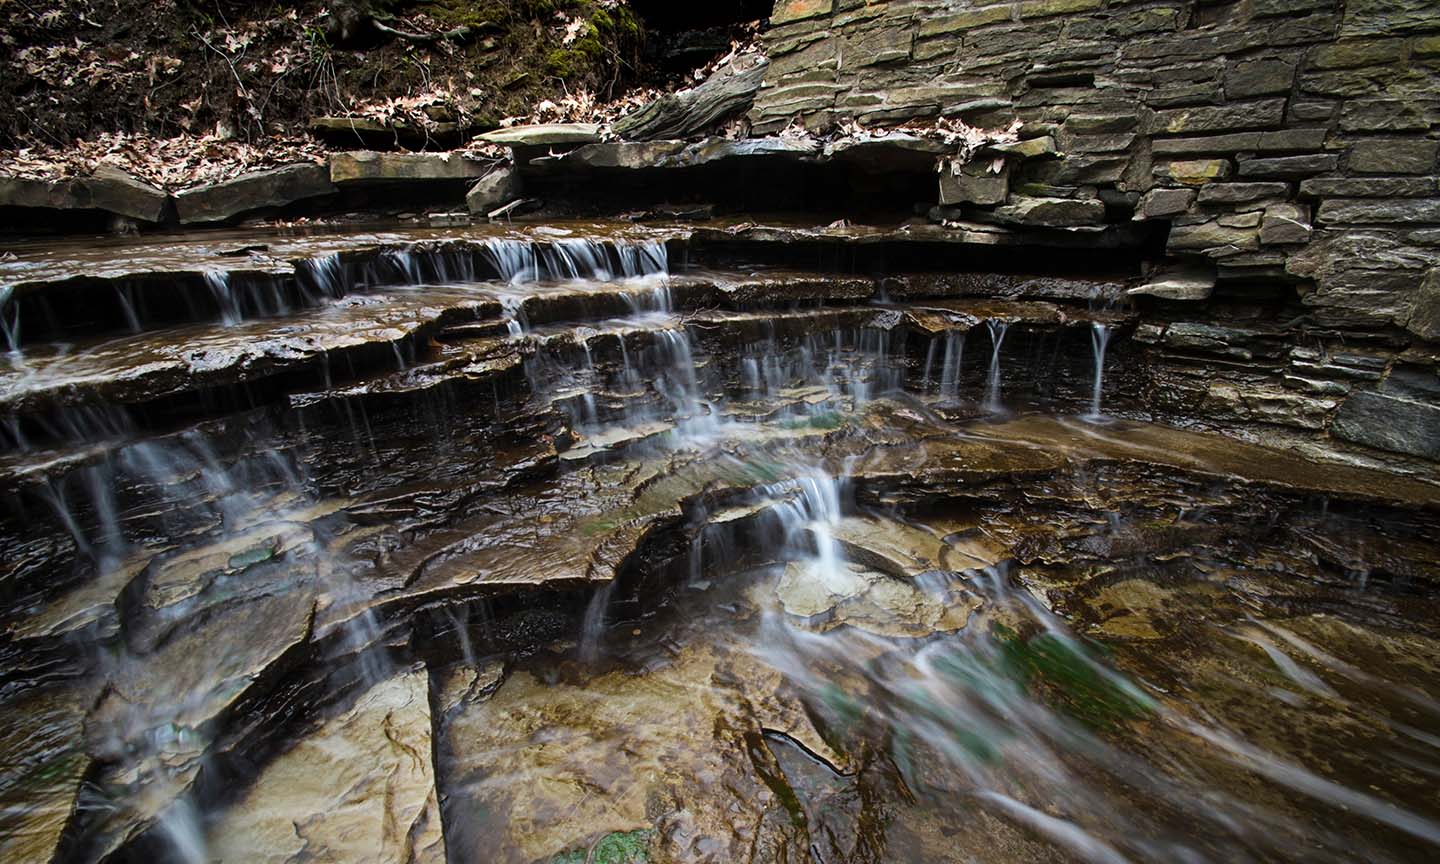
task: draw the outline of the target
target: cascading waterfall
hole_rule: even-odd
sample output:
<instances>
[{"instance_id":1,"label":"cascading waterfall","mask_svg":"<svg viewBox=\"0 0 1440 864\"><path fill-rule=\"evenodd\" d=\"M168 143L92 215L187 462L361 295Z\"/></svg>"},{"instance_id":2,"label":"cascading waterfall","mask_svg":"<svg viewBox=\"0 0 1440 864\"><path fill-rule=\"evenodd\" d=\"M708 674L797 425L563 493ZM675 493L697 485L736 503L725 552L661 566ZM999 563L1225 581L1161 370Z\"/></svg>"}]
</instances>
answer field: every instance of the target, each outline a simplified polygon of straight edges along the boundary
<instances>
[{"instance_id":1,"label":"cascading waterfall","mask_svg":"<svg viewBox=\"0 0 1440 864\"><path fill-rule=\"evenodd\" d=\"M1094 322L1091 333L1094 362L1094 373L1090 406L1087 418L1096 419L1103 417L1101 407L1105 356L1111 332L1109 326L1099 322Z\"/></svg>"},{"instance_id":2,"label":"cascading waterfall","mask_svg":"<svg viewBox=\"0 0 1440 864\"><path fill-rule=\"evenodd\" d=\"M942 400L951 403L958 401L965 340L967 335L966 331L952 330L944 334L945 347L939 391Z\"/></svg>"},{"instance_id":3,"label":"cascading waterfall","mask_svg":"<svg viewBox=\"0 0 1440 864\"><path fill-rule=\"evenodd\" d=\"M991 413L1000 413L1005 410L1001 398L1001 350L1008 326L1008 322L997 319L988 319L987 324L992 341L993 350L989 369L985 409Z\"/></svg>"},{"instance_id":4,"label":"cascading waterfall","mask_svg":"<svg viewBox=\"0 0 1440 864\"><path fill-rule=\"evenodd\" d=\"M12 302L14 289L12 285L0 286L0 334L4 337L7 350L12 356L17 356L21 353L20 346L20 313L18 305Z\"/></svg>"},{"instance_id":5,"label":"cascading waterfall","mask_svg":"<svg viewBox=\"0 0 1440 864\"><path fill-rule=\"evenodd\" d=\"M240 304L232 288L229 272L212 270L203 274L204 281L219 310L221 322L228 326L239 324L244 317Z\"/></svg>"}]
</instances>

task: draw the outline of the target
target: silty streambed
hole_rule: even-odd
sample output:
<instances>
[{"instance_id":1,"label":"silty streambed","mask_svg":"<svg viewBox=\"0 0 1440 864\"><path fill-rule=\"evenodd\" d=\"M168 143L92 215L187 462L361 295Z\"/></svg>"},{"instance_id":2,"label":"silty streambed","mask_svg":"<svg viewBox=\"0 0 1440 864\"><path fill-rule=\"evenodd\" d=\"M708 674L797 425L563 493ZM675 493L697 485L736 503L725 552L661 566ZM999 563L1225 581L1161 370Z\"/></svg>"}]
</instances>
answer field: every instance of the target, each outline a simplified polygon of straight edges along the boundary
<instances>
[{"instance_id":1,"label":"silty streambed","mask_svg":"<svg viewBox=\"0 0 1440 864\"><path fill-rule=\"evenodd\" d=\"M127 314L86 313L31 301L10 309L15 341L0 386L6 413L5 762L0 778L6 860L852 861L1429 860L1440 843L1440 702L1435 691L1436 486L1209 433L1139 422L1143 372L1122 336L1135 324L1105 280L1078 284L1071 299L885 298L867 278L773 267L686 270L668 237L630 232L595 239L548 229L448 246L317 251L289 276L197 278L191 321L171 321L155 279L114 283Z\"/></svg>"}]
</instances>

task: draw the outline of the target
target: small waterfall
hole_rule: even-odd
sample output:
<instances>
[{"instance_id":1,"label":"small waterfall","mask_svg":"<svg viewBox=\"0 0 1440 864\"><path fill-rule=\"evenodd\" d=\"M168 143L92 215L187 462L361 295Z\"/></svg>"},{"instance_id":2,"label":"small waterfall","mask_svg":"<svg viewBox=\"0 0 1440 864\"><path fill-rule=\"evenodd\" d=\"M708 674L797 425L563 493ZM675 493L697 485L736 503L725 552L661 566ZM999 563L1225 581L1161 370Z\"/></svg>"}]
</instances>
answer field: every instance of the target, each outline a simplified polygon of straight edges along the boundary
<instances>
[{"instance_id":1,"label":"small waterfall","mask_svg":"<svg viewBox=\"0 0 1440 864\"><path fill-rule=\"evenodd\" d=\"M174 860L182 864L205 864L209 859L200 815L189 795L183 795L159 816L158 825L161 833L170 846Z\"/></svg>"},{"instance_id":2,"label":"small waterfall","mask_svg":"<svg viewBox=\"0 0 1440 864\"><path fill-rule=\"evenodd\" d=\"M456 606L448 606L444 608L444 613L453 627L461 648L465 664L473 668L477 666L477 657L469 630L469 607L463 604Z\"/></svg>"},{"instance_id":3,"label":"small waterfall","mask_svg":"<svg viewBox=\"0 0 1440 864\"><path fill-rule=\"evenodd\" d=\"M8 353L19 356L20 352L20 314L18 303L13 302L13 285L0 286L0 334L4 337Z\"/></svg>"},{"instance_id":4,"label":"small waterfall","mask_svg":"<svg viewBox=\"0 0 1440 864\"><path fill-rule=\"evenodd\" d=\"M304 276L302 282L307 281L320 296L336 299L343 297L347 292L343 265L339 253L331 253L326 255L301 261L297 266L297 276Z\"/></svg>"},{"instance_id":5,"label":"small waterfall","mask_svg":"<svg viewBox=\"0 0 1440 864\"><path fill-rule=\"evenodd\" d=\"M494 269L502 281L513 284L534 281L539 279L534 246L530 241L493 239L486 242L482 248L481 255Z\"/></svg>"},{"instance_id":6,"label":"small waterfall","mask_svg":"<svg viewBox=\"0 0 1440 864\"><path fill-rule=\"evenodd\" d=\"M992 339L993 349L989 370L985 409L991 413L1000 413L1005 410L1000 397L1001 387L1001 366L1000 353L1008 326L1008 322L996 319L989 319L987 325Z\"/></svg>"},{"instance_id":7,"label":"small waterfall","mask_svg":"<svg viewBox=\"0 0 1440 864\"><path fill-rule=\"evenodd\" d=\"M939 391L941 399L946 402L954 402L959 400L959 389L965 341L967 335L966 331L950 330L945 335L945 347Z\"/></svg>"},{"instance_id":8,"label":"small waterfall","mask_svg":"<svg viewBox=\"0 0 1440 864\"><path fill-rule=\"evenodd\" d=\"M706 399L700 383L691 338L683 328L657 330L656 354L662 371L655 385L660 394L670 403L682 438L686 439L707 437L719 430L719 414Z\"/></svg>"},{"instance_id":9,"label":"small waterfall","mask_svg":"<svg viewBox=\"0 0 1440 864\"><path fill-rule=\"evenodd\" d=\"M934 381L932 377L932 372L937 351L938 346L940 342L940 337L933 335L929 341L925 362L921 379L921 387L927 390L934 385Z\"/></svg>"},{"instance_id":10,"label":"small waterfall","mask_svg":"<svg viewBox=\"0 0 1440 864\"><path fill-rule=\"evenodd\" d=\"M1086 417L1090 419L1098 419L1102 417L1101 408L1105 355L1111 333L1109 326L1096 321L1092 326L1091 336L1094 359L1094 371L1090 409Z\"/></svg>"},{"instance_id":11,"label":"small waterfall","mask_svg":"<svg viewBox=\"0 0 1440 864\"><path fill-rule=\"evenodd\" d=\"M128 327L131 333L139 333L142 329L140 316L133 286L129 284L123 284L116 287L116 295Z\"/></svg>"},{"instance_id":12,"label":"small waterfall","mask_svg":"<svg viewBox=\"0 0 1440 864\"><path fill-rule=\"evenodd\" d=\"M600 657L600 643L605 627L607 611L618 582L613 580L595 589L584 613L579 648L579 658L586 663L594 663Z\"/></svg>"},{"instance_id":13,"label":"small waterfall","mask_svg":"<svg viewBox=\"0 0 1440 864\"><path fill-rule=\"evenodd\" d=\"M233 325L240 323L244 317L239 303L230 283L230 274L225 271L212 270L203 273L203 279L213 298L219 311L222 324Z\"/></svg>"}]
</instances>

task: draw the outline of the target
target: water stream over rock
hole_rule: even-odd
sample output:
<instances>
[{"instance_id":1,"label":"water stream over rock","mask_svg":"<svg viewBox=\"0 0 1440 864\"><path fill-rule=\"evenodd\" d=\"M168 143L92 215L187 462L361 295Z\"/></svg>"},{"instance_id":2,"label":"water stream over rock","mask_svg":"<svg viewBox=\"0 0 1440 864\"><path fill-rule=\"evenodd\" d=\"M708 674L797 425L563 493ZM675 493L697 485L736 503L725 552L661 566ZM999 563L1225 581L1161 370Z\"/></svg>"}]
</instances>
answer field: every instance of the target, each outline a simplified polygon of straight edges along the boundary
<instances>
[{"instance_id":1,"label":"water stream over rock","mask_svg":"<svg viewBox=\"0 0 1440 864\"><path fill-rule=\"evenodd\" d=\"M726 237L708 247L674 227L550 225L472 236L251 238L246 257L136 248L128 261L40 254L0 303L9 351L0 361L5 510L0 520L0 696L8 722L0 771L0 858L18 861L1272 861L1429 861L1440 848L1440 695L1439 490L1432 473L1380 471L1375 460L1252 442L1210 418L1157 416L1136 312L1093 298L1122 296L1115 279L948 273L911 246L905 273L816 266ZM991 351L964 351L983 321Z\"/></svg>"}]
</instances>

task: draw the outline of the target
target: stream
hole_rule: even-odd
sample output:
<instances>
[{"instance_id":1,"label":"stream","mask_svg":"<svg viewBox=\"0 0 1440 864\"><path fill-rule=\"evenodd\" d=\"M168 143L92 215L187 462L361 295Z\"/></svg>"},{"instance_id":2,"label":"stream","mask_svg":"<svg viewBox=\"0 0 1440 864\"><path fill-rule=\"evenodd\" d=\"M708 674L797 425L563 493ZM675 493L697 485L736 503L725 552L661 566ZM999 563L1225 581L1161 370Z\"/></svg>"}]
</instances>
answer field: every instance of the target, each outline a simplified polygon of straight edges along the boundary
<instances>
[{"instance_id":1,"label":"stream","mask_svg":"<svg viewBox=\"0 0 1440 864\"><path fill-rule=\"evenodd\" d=\"M1440 852L1439 484L1359 458L1342 459L1200 418L1172 423L1146 409L1147 361L1117 277L1048 278L1042 295L879 289L904 274L862 272L795 254L705 246L678 227L589 223L363 235L225 235L173 246L39 248L0 268L0 441L0 544L1 857L8 861L845 862L1430 861ZM923 270L923 250L891 259Z\"/></svg>"}]
</instances>

